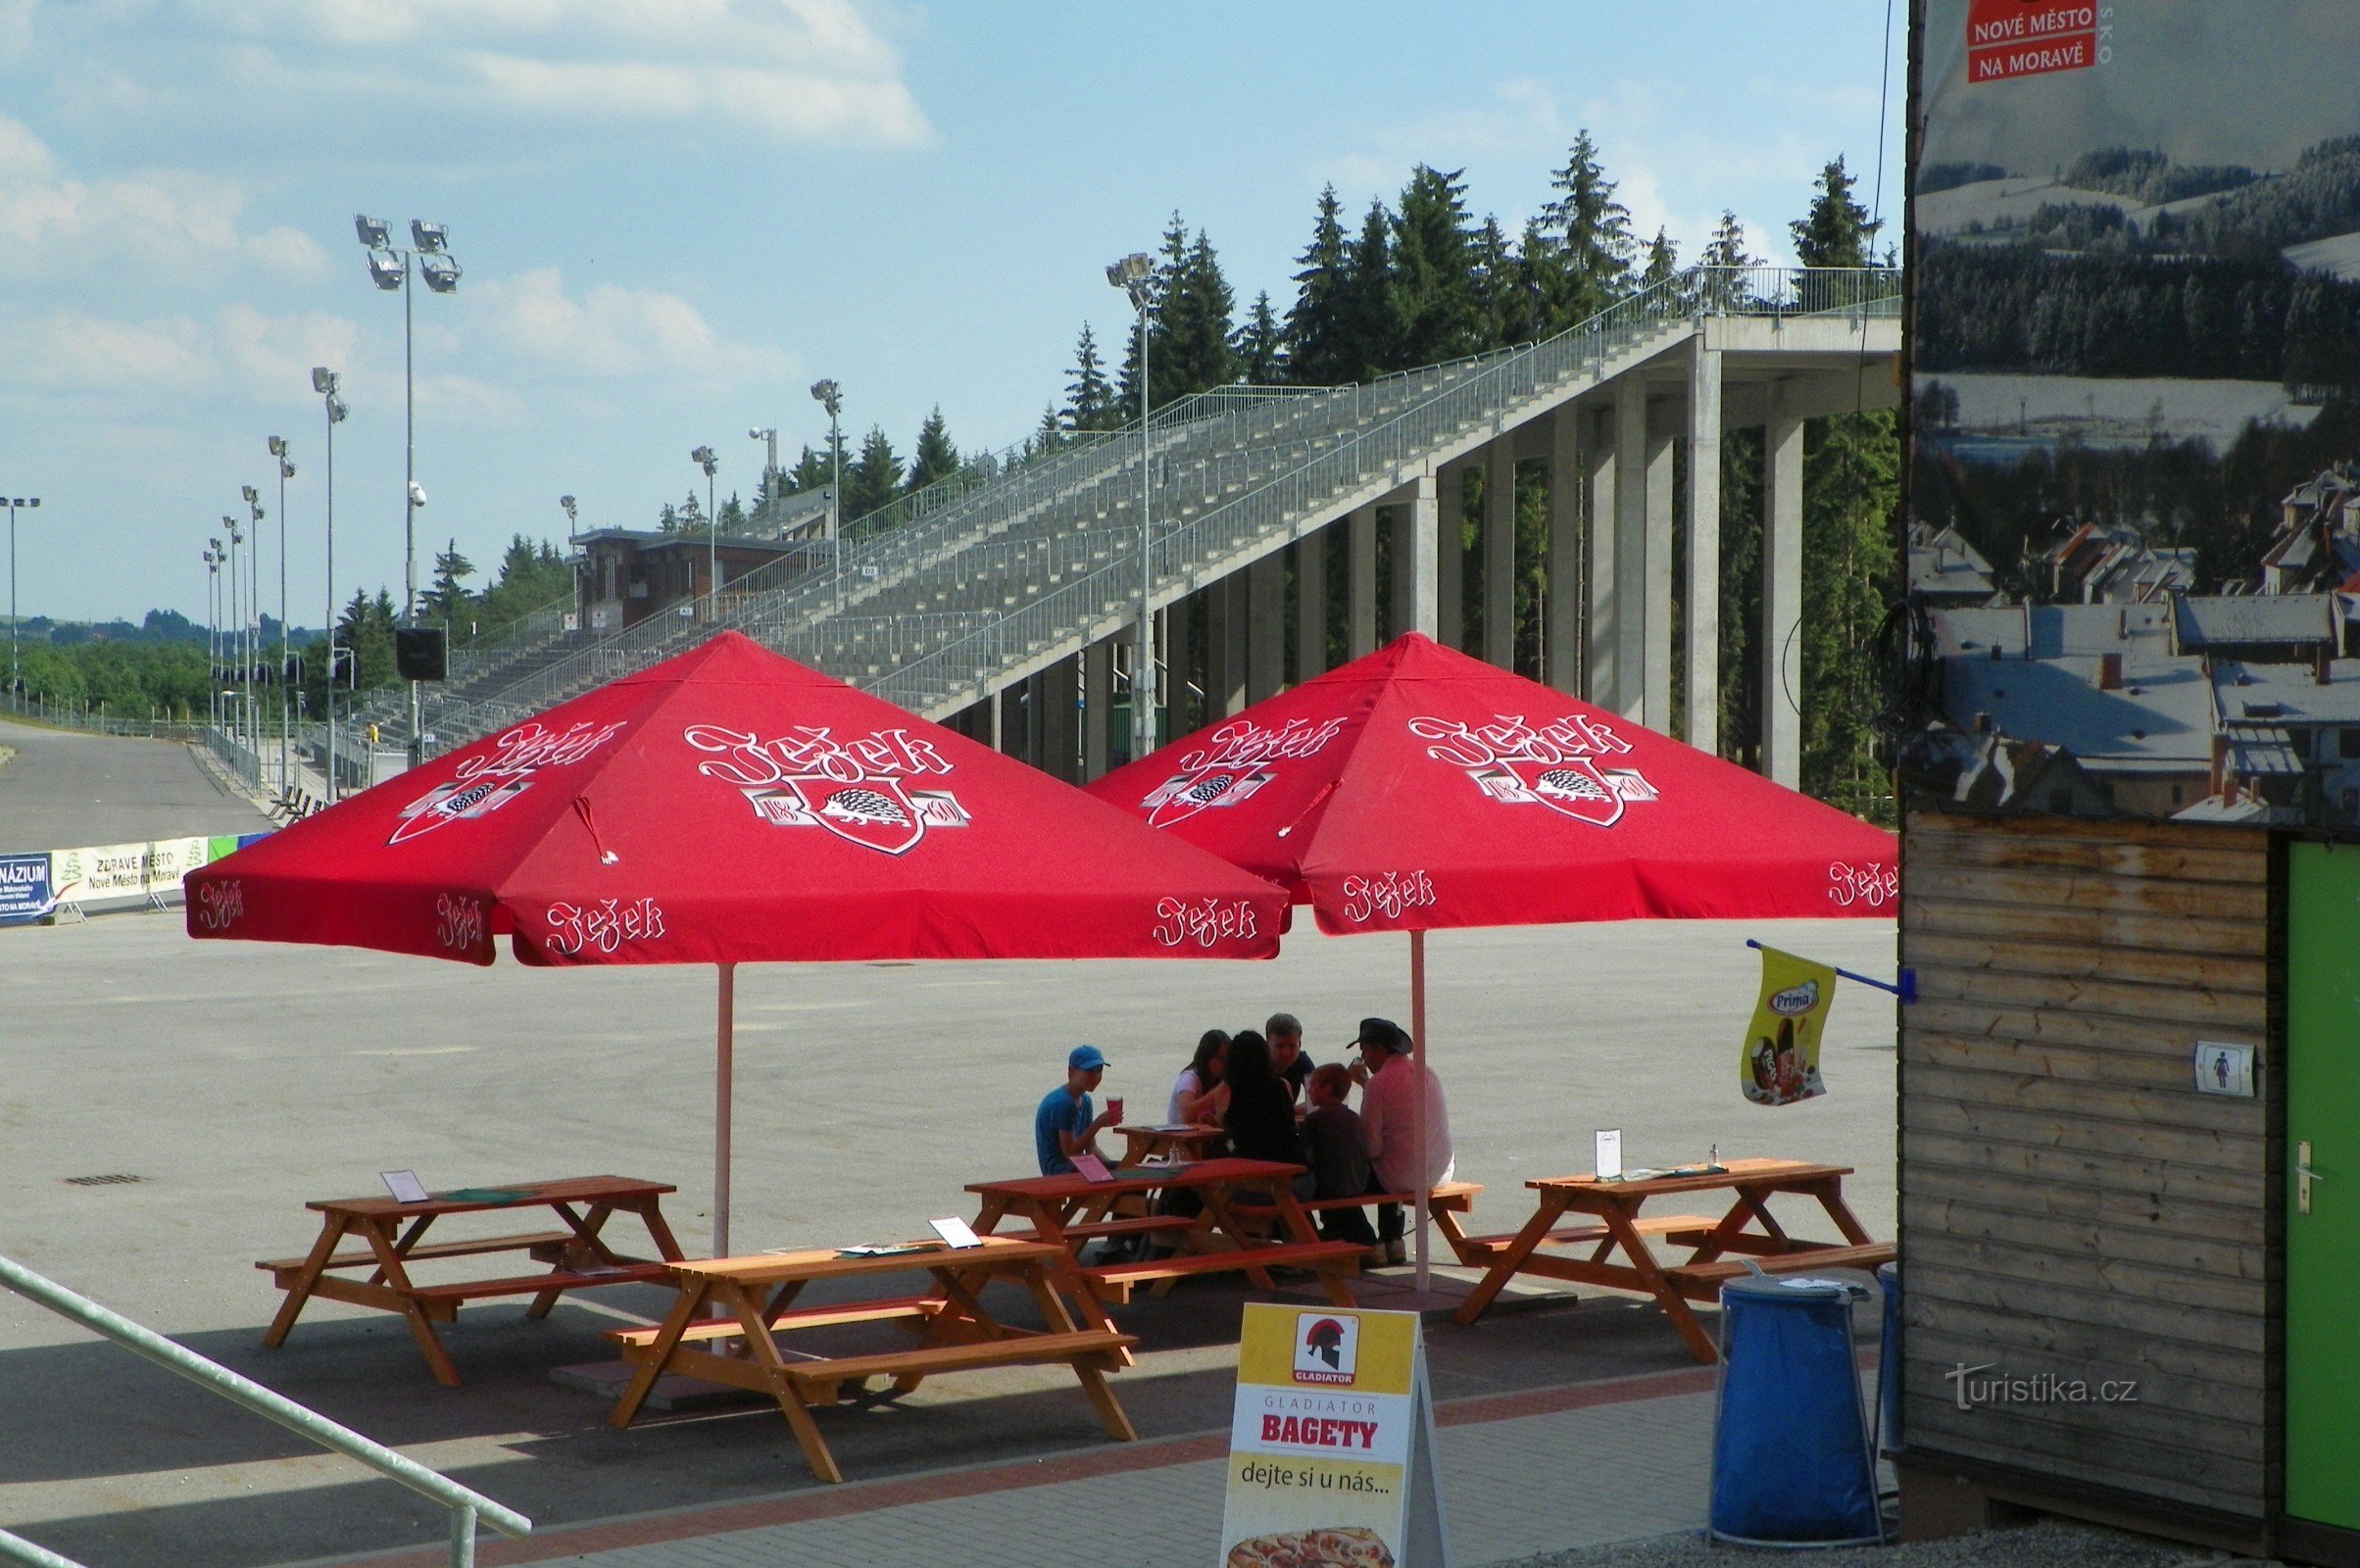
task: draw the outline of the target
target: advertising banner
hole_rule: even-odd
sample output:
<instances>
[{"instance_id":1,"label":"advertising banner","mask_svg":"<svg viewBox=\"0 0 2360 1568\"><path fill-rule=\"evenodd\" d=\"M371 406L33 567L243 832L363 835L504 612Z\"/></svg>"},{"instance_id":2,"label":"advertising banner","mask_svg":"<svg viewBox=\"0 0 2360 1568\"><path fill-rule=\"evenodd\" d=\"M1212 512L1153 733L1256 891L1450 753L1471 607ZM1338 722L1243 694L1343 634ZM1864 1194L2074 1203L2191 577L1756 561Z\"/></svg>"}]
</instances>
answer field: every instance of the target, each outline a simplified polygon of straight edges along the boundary
<instances>
[{"instance_id":1,"label":"advertising banner","mask_svg":"<svg viewBox=\"0 0 2360 1568\"><path fill-rule=\"evenodd\" d=\"M1822 1030L1839 977L1833 968L1765 946L1761 948L1763 974L1759 999L1748 1026L1740 1066L1741 1085L1747 1101L1764 1105L1789 1104L1826 1093L1819 1065Z\"/></svg>"},{"instance_id":2,"label":"advertising banner","mask_svg":"<svg viewBox=\"0 0 2360 1568\"><path fill-rule=\"evenodd\" d=\"M2360 823L2360 4L2211 0L1918 0L1918 135L1910 174L1911 361L1909 582L1936 655L1913 696L1920 721L1901 762L1913 801L2012 812L2335 827Z\"/></svg>"},{"instance_id":3,"label":"advertising banner","mask_svg":"<svg viewBox=\"0 0 2360 1568\"><path fill-rule=\"evenodd\" d=\"M0 855L0 924L24 923L40 919L50 914L56 902L52 890L50 855L44 853Z\"/></svg>"},{"instance_id":4,"label":"advertising banner","mask_svg":"<svg viewBox=\"0 0 2360 1568\"><path fill-rule=\"evenodd\" d=\"M1416 1314L1250 1302L1245 1309L1221 1546L1221 1568L1446 1568L1448 1557L1420 1320Z\"/></svg>"},{"instance_id":5,"label":"advertising banner","mask_svg":"<svg viewBox=\"0 0 2360 1568\"><path fill-rule=\"evenodd\" d=\"M51 895L54 901L78 905L98 901L169 895L179 891L182 877L213 859L213 840L204 836L61 850L48 855Z\"/></svg>"}]
</instances>

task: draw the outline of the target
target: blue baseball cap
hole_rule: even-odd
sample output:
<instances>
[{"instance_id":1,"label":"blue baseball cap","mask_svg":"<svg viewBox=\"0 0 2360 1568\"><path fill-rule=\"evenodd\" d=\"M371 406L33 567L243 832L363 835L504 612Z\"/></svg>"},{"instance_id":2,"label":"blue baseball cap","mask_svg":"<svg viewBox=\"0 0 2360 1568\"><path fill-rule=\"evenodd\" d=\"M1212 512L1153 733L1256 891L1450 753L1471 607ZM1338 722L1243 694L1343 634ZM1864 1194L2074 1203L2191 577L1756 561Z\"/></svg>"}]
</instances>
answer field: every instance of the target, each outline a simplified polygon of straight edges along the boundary
<instances>
[{"instance_id":1,"label":"blue baseball cap","mask_svg":"<svg viewBox=\"0 0 2360 1568\"><path fill-rule=\"evenodd\" d=\"M1083 1045L1075 1048L1068 1055L1068 1070L1093 1070L1104 1069L1107 1064L1106 1058L1097 1046Z\"/></svg>"}]
</instances>

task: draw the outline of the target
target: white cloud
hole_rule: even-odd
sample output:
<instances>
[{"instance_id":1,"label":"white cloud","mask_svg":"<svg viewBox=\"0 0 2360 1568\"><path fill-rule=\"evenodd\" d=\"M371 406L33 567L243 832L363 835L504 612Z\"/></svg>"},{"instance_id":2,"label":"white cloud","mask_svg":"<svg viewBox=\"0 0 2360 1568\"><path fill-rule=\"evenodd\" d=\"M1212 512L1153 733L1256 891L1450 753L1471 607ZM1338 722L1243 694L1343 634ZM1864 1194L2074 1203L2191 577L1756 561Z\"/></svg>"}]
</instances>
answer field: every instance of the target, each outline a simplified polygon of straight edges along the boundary
<instances>
[{"instance_id":1,"label":"white cloud","mask_svg":"<svg viewBox=\"0 0 2360 1568\"><path fill-rule=\"evenodd\" d=\"M84 389L143 387L161 391L184 391L202 387L217 379L219 368L202 325L187 318L151 321L110 320L75 312L60 312L34 319L0 321L0 358L10 365L13 379L48 388Z\"/></svg>"},{"instance_id":2,"label":"white cloud","mask_svg":"<svg viewBox=\"0 0 2360 1568\"><path fill-rule=\"evenodd\" d=\"M268 103L333 90L341 102L371 96L454 114L484 108L563 122L713 120L791 142L902 148L930 145L935 132L902 77L899 52L852 0L248 0L232 8L184 6L186 24L216 38L215 54ZM191 82L155 83L163 101L187 109ZM183 70L209 53L199 48L176 61Z\"/></svg>"},{"instance_id":3,"label":"white cloud","mask_svg":"<svg viewBox=\"0 0 2360 1568\"><path fill-rule=\"evenodd\" d=\"M492 345L553 368L588 376L731 381L763 374L782 374L794 368L791 358L776 351L730 343L720 338L691 302L672 292L598 284L577 296L567 291L561 271L551 267L485 281L464 297Z\"/></svg>"},{"instance_id":4,"label":"white cloud","mask_svg":"<svg viewBox=\"0 0 2360 1568\"><path fill-rule=\"evenodd\" d=\"M106 264L128 264L132 270L168 275L193 260L249 262L280 280L309 280L320 275L327 262L323 251L304 233L285 226L249 234L241 223L249 200L239 183L183 170L163 169L87 180L64 172L51 149L25 123L0 115L0 271L86 270Z\"/></svg>"}]
</instances>

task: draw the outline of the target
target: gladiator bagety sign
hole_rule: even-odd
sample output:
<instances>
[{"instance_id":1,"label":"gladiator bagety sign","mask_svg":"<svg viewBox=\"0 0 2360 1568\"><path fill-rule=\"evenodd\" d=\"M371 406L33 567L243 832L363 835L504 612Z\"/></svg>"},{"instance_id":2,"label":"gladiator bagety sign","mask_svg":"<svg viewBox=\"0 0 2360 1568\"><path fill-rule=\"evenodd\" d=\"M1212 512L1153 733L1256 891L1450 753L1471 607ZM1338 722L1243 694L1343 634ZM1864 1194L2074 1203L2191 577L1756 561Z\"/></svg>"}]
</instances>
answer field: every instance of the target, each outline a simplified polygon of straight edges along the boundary
<instances>
[{"instance_id":1,"label":"gladiator bagety sign","mask_svg":"<svg viewBox=\"0 0 2360 1568\"><path fill-rule=\"evenodd\" d=\"M1221 1546L1220 1568L1442 1568L1449 1560L1435 1453L1431 1397L1417 1314L1251 1302L1245 1309Z\"/></svg>"}]
</instances>

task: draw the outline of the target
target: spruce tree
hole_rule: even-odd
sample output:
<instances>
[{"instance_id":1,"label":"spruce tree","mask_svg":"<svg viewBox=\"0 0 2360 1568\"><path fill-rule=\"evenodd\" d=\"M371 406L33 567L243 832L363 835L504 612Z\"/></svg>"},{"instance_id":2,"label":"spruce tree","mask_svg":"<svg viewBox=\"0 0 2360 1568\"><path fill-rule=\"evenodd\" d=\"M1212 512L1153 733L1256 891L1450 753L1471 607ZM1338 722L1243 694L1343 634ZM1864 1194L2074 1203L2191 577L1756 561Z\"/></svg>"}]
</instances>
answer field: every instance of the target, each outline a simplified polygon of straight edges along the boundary
<instances>
[{"instance_id":1,"label":"spruce tree","mask_svg":"<svg viewBox=\"0 0 2360 1568\"><path fill-rule=\"evenodd\" d=\"M1666 281L1678 270L1676 249L1665 228L1659 226L1657 234L1649 245L1644 270L1640 279L1642 286L1649 286Z\"/></svg>"},{"instance_id":2,"label":"spruce tree","mask_svg":"<svg viewBox=\"0 0 2360 1568\"><path fill-rule=\"evenodd\" d=\"M922 423L915 442L906 488L913 492L957 473L959 464L959 456L947 431L947 423L938 404Z\"/></svg>"},{"instance_id":3,"label":"spruce tree","mask_svg":"<svg viewBox=\"0 0 2360 1568\"><path fill-rule=\"evenodd\" d=\"M1594 138L1583 128L1569 152L1566 166L1552 177L1551 188L1558 193L1543 213L1550 243L1541 283L1551 328L1562 329L1603 310L1626 291L1636 255L1627 207L1615 200L1616 183L1605 176Z\"/></svg>"},{"instance_id":4,"label":"spruce tree","mask_svg":"<svg viewBox=\"0 0 2360 1568\"><path fill-rule=\"evenodd\" d=\"M1441 172L1419 164L1401 193L1401 210L1394 222L1392 300L1397 314L1395 356L1399 367L1423 366L1462 357L1489 345L1488 323L1483 320L1460 172Z\"/></svg>"},{"instance_id":5,"label":"spruce tree","mask_svg":"<svg viewBox=\"0 0 2360 1568\"><path fill-rule=\"evenodd\" d=\"M1478 317L1483 326L1484 348L1500 347L1528 341L1535 335L1538 318L1528 270L1496 218L1488 218L1474 239L1475 284Z\"/></svg>"},{"instance_id":6,"label":"spruce tree","mask_svg":"<svg viewBox=\"0 0 2360 1568\"><path fill-rule=\"evenodd\" d=\"M832 482L833 471L828 453L813 450L809 444L802 447L798 460L786 472L787 486L792 491L799 492L821 488Z\"/></svg>"},{"instance_id":7,"label":"spruce tree","mask_svg":"<svg viewBox=\"0 0 2360 1568\"><path fill-rule=\"evenodd\" d=\"M1807 216L1789 224L1797 258L1805 267L1863 268L1874 265L1874 240L1883 220L1871 219L1868 210L1850 198L1856 182L1846 172L1844 158L1839 156L1823 168L1815 198Z\"/></svg>"},{"instance_id":8,"label":"spruce tree","mask_svg":"<svg viewBox=\"0 0 2360 1568\"><path fill-rule=\"evenodd\" d=\"M455 538L451 538L445 551L436 553L429 589L420 597L420 609L425 620L447 623L464 620L470 597L462 580L475 574L476 568L459 550Z\"/></svg>"},{"instance_id":9,"label":"spruce tree","mask_svg":"<svg viewBox=\"0 0 2360 1568\"><path fill-rule=\"evenodd\" d=\"M1075 349L1076 363L1066 389L1067 401L1062 413L1065 427L1079 432L1117 428L1123 421L1124 409L1116 403L1114 389L1106 377L1091 325L1085 323Z\"/></svg>"},{"instance_id":10,"label":"spruce tree","mask_svg":"<svg viewBox=\"0 0 2360 1568\"><path fill-rule=\"evenodd\" d=\"M900 491L904 464L880 426L873 425L862 442L858 460L845 469L842 513L847 521L856 520L888 504Z\"/></svg>"},{"instance_id":11,"label":"spruce tree","mask_svg":"<svg viewBox=\"0 0 2360 1568\"><path fill-rule=\"evenodd\" d=\"M1238 330L1233 347L1239 379L1250 385L1277 385L1286 379L1283 332L1275 317L1267 291L1260 291L1257 295L1245 322Z\"/></svg>"},{"instance_id":12,"label":"spruce tree","mask_svg":"<svg viewBox=\"0 0 2360 1568\"><path fill-rule=\"evenodd\" d=\"M1337 301L1338 341L1345 354L1340 362L1341 380L1357 381L1406 367L1400 354L1398 336L1399 317L1394 305L1391 243L1394 220L1381 200L1373 200L1357 236L1349 244L1344 284Z\"/></svg>"},{"instance_id":13,"label":"spruce tree","mask_svg":"<svg viewBox=\"0 0 2360 1568\"><path fill-rule=\"evenodd\" d=\"M715 531L722 536L734 536L743 534L746 524L746 513L738 495L733 491L730 497L720 503L715 520Z\"/></svg>"},{"instance_id":14,"label":"spruce tree","mask_svg":"<svg viewBox=\"0 0 2360 1568\"><path fill-rule=\"evenodd\" d=\"M1699 259L1702 266L1736 268L1761 265L1761 259L1746 253L1745 227L1732 210L1725 210Z\"/></svg>"},{"instance_id":15,"label":"spruce tree","mask_svg":"<svg viewBox=\"0 0 2360 1568\"><path fill-rule=\"evenodd\" d=\"M1297 263L1302 270L1292 275L1299 288L1285 326L1285 361L1290 381L1303 385L1331 385L1354 379L1360 364L1346 336L1341 303L1349 282L1350 245L1341 221L1341 204L1331 184L1318 197L1312 238Z\"/></svg>"},{"instance_id":16,"label":"spruce tree","mask_svg":"<svg viewBox=\"0 0 2360 1568\"><path fill-rule=\"evenodd\" d=\"M1237 357L1231 340L1235 298L1205 231L1199 230L1186 250L1159 313L1162 337L1160 361L1151 368L1151 397L1159 406L1180 397L1230 384L1237 379Z\"/></svg>"},{"instance_id":17,"label":"spruce tree","mask_svg":"<svg viewBox=\"0 0 2360 1568\"><path fill-rule=\"evenodd\" d=\"M1151 399L1157 408L1171 400L1173 383L1167 367L1170 329L1165 318L1189 260L1189 235L1183 216L1175 210L1163 236L1155 267L1148 282L1149 296L1147 348L1152 352L1149 369ZM1126 411L1140 407L1142 339L1137 317L1127 334L1125 356L1118 379L1118 405Z\"/></svg>"}]
</instances>

